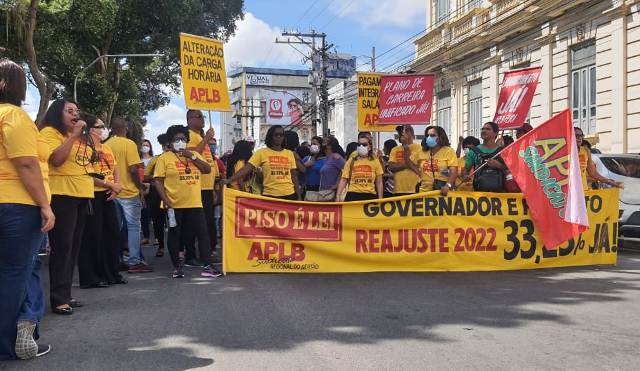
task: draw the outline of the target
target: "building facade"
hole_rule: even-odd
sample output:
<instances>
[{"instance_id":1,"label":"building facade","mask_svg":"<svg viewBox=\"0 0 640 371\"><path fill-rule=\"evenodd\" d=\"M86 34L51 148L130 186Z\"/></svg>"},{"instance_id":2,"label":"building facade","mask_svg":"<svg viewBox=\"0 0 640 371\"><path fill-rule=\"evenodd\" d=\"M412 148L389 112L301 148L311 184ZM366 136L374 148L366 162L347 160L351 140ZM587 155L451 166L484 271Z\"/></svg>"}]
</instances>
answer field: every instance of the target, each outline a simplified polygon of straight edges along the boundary
<instances>
[{"instance_id":1,"label":"building facade","mask_svg":"<svg viewBox=\"0 0 640 371\"><path fill-rule=\"evenodd\" d=\"M311 136L315 135L315 108L315 103L309 79L309 70L301 70L243 67L229 73L229 89L231 108L231 112L221 113L221 129L222 149L223 153L233 149L233 145L239 140L251 136L257 141L257 147L261 145L267 130L271 125L280 124L286 128L297 130L302 140L309 140ZM301 114L292 120L286 115L289 104L298 103Z\"/></svg>"},{"instance_id":2,"label":"building facade","mask_svg":"<svg viewBox=\"0 0 640 371\"><path fill-rule=\"evenodd\" d=\"M434 123L445 128L452 138L470 135L479 137L481 124L492 119L495 112L502 78L506 71L527 67L542 66L542 72L529 115L531 124L535 127L556 114L568 108L572 110L574 125L582 128L588 140L604 153L640 153L640 0L536 0L428 0L426 33L416 40L416 56L410 68L417 72L432 72L436 77L433 111Z\"/></svg>"}]
</instances>

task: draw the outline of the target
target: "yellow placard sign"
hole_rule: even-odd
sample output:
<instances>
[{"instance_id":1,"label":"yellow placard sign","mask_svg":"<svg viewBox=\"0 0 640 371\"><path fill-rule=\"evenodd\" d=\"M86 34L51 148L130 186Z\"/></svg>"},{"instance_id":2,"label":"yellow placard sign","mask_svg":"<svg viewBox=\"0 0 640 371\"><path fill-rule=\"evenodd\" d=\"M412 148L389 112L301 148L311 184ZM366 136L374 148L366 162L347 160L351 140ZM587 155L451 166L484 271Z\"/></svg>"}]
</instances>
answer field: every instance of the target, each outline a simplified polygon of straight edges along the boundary
<instances>
[{"instance_id":1,"label":"yellow placard sign","mask_svg":"<svg viewBox=\"0 0 640 371\"><path fill-rule=\"evenodd\" d=\"M382 125L378 124L379 106L380 80L381 74L373 73L368 73L358 72L357 97L357 103L358 131L375 131L390 132L395 131L396 125Z\"/></svg>"},{"instance_id":2,"label":"yellow placard sign","mask_svg":"<svg viewBox=\"0 0 640 371\"><path fill-rule=\"evenodd\" d=\"M203 37L182 33L180 33L181 74L186 108L195 109L222 111L231 111L230 106L226 76L224 59L223 42Z\"/></svg>"},{"instance_id":3,"label":"yellow placard sign","mask_svg":"<svg viewBox=\"0 0 640 371\"><path fill-rule=\"evenodd\" d=\"M588 191L585 197L590 223L590 229L553 250L544 249L535 226L528 213L528 207L521 194L502 194L467 192L451 192L447 198L433 192L373 201L342 203L319 203L284 201L254 195L225 188L224 199L224 272L266 272L301 273L400 271L479 271L510 270L606 264L615 264L617 259L618 203L618 190Z\"/></svg>"}]
</instances>

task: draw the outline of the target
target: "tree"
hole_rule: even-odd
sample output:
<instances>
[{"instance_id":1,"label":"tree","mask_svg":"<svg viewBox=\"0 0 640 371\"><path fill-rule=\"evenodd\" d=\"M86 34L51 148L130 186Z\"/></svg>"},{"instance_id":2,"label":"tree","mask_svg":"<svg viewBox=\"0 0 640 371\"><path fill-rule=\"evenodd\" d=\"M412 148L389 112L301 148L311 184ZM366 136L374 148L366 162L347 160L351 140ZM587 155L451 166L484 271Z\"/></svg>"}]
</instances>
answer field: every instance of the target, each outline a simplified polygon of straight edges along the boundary
<instances>
[{"instance_id":1,"label":"tree","mask_svg":"<svg viewBox=\"0 0 640 371\"><path fill-rule=\"evenodd\" d=\"M99 56L109 54L160 53L165 56L161 58L128 58L113 59L103 58L79 78L77 95L80 106L85 110L101 115L108 124L113 116L122 116L143 124L146 113L168 103L170 96L179 90L179 32L186 32L226 40L234 33L236 22L243 17L243 0L41 0L16 0L2 15L8 35L5 48L9 57L19 62L29 64L30 73L41 95L41 107L47 107L50 96L71 98L73 94L73 81L82 68ZM48 90L40 90L38 72L48 81L51 95L47 95ZM37 23L18 22L16 16L31 20L37 13ZM32 32L33 54L28 49L28 31ZM33 12L24 10L34 8Z\"/></svg>"}]
</instances>

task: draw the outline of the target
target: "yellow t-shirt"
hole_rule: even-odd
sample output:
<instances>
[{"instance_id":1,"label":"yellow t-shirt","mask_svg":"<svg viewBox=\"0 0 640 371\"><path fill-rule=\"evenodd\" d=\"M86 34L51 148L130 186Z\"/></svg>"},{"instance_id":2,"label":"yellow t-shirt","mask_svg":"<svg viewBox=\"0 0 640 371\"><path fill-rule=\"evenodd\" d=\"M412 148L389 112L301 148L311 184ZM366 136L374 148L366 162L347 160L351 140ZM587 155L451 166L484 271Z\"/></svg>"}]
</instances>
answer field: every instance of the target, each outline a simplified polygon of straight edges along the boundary
<instances>
[{"instance_id":1,"label":"yellow t-shirt","mask_svg":"<svg viewBox=\"0 0 640 371\"><path fill-rule=\"evenodd\" d=\"M54 195L63 195L82 198L94 198L94 189L93 178L87 174L94 172L93 167L90 162L93 150L78 138L73 145L65 162L60 167L50 166L49 173L51 192ZM54 151L65 142L66 136L62 135L57 129L48 126L42 129L40 133L49 145L51 151Z\"/></svg>"},{"instance_id":2,"label":"yellow t-shirt","mask_svg":"<svg viewBox=\"0 0 640 371\"><path fill-rule=\"evenodd\" d=\"M377 177L383 175L383 170L379 160L375 156L372 160L367 157L363 159L355 158L351 158L348 160L343 168L341 178L348 179L351 172L351 177L347 190L348 192L376 194L375 183Z\"/></svg>"},{"instance_id":3,"label":"yellow t-shirt","mask_svg":"<svg viewBox=\"0 0 640 371\"><path fill-rule=\"evenodd\" d=\"M458 159L454 150L448 146L444 146L439 149L431 159L431 151L424 151L422 150L412 156L411 161L417 165L421 173L421 181L420 190L421 192L430 191L433 189L434 178L443 181L448 181L448 175L449 167L458 167Z\"/></svg>"},{"instance_id":4,"label":"yellow t-shirt","mask_svg":"<svg viewBox=\"0 0 640 371\"><path fill-rule=\"evenodd\" d=\"M50 149L47 143L38 132L37 128L25 111L18 107L10 104L0 104L0 203L13 203L31 205L37 205L22 183L17 172L10 159L21 157L37 157L40 165L45 191L49 200L51 195L49 187L48 171L48 159L50 155Z\"/></svg>"},{"instance_id":5,"label":"yellow t-shirt","mask_svg":"<svg viewBox=\"0 0 640 371\"><path fill-rule=\"evenodd\" d=\"M164 187L167 196L172 203L173 208L202 208L201 191L201 172L195 165L192 160L179 155L173 152L166 152L158 157L155 165L154 178L164 178ZM202 156L194 151L195 156L199 159L203 160ZM187 167L190 169L187 173Z\"/></svg>"},{"instance_id":6,"label":"yellow t-shirt","mask_svg":"<svg viewBox=\"0 0 640 371\"><path fill-rule=\"evenodd\" d=\"M592 160L591 154L589 150L583 146L580 146L579 151L579 158L581 174L583 187L584 190L588 190L591 188L589 183L587 179L587 169L588 165Z\"/></svg>"},{"instance_id":7,"label":"yellow t-shirt","mask_svg":"<svg viewBox=\"0 0 640 371\"><path fill-rule=\"evenodd\" d=\"M100 149L96 149L99 153L100 158L100 162L93 165L96 172L104 176L104 181L112 183L115 183L114 170L117 164L114 156L112 151L108 145L102 144ZM105 191L108 189L100 186L95 186L95 192Z\"/></svg>"},{"instance_id":8,"label":"yellow t-shirt","mask_svg":"<svg viewBox=\"0 0 640 371\"><path fill-rule=\"evenodd\" d=\"M468 183L462 183L462 171L465 167L465 163L466 159L464 156L458 159L458 176L456 184L456 190L463 191L473 191L473 175L470 179Z\"/></svg>"},{"instance_id":9,"label":"yellow t-shirt","mask_svg":"<svg viewBox=\"0 0 640 371\"><path fill-rule=\"evenodd\" d=\"M291 170L296 169L296 163L294 155L292 151L284 149L281 151L276 151L269 148L262 148L255 153L249 160L250 164L257 168L261 168L263 173L263 195L268 196L274 196L278 197L287 196L295 193Z\"/></svg>"},{"instance_id":10,"label":"yellow t-shirt","mask_svg":"<svg viewBox=\"0 0 640 371\"><path fill-rule=\"evenodd\" d=\"M420 179L416 173L410 169L405 169L394 173L394 194L399 193L415 193L416 186ZM392 149L389 156L389 163L401 164L405 164L404 155L404 147L401 145ZM409 147L411 155L421 151L421 145L413 143Z\"/></svg>"},{"instance_id":11,"label":"yellow t-shirt","mask_svg":"<svg viewBox=\"0 0 640 371\"><path fill-rule=\"evenodd\" d=\"M203 151L202 156L205 160L211 167L211 172L208 174L202 174L201 185L203 190L213 190L214 186L215 178L219 176L219 172L216 161L213 157L210 150L208 144L206 144ZM202 136L198 133L191 130L189 132L189 142L186 149L193 150L203 140Z\"/></svg>"},{"instance_id":12,"label":"yellow t-shirt","mask_svg":"<svg viewBox=\"0 0 640 371\"><path fill-rule=\"evenodd\" d=\"M248 186L249 186L248 182L244 182L244 189L240 189L239 182L235 181L229 184L230 188L243 191L248 192ZM239 160L234 164L233 174L237 173L237 172L245 166L245 161L243 160Z\"/></svg>"},{"instance_id":13,"label":"yellow t-shirt","mask_svg":"<svg viewBox=\"0 0 640 371\"><path fill-rule=\"evenodd\" d=\"M139 195L139 191L134 182L129 171L129 167L135 165L142 166L142 162L140 158L137 146L131 139L114 136L109 139L106 143L111 149L115 158L120 176L120 182L124 188L118 196L118 198L131 198Z\"/></svg>"}]
</instances>

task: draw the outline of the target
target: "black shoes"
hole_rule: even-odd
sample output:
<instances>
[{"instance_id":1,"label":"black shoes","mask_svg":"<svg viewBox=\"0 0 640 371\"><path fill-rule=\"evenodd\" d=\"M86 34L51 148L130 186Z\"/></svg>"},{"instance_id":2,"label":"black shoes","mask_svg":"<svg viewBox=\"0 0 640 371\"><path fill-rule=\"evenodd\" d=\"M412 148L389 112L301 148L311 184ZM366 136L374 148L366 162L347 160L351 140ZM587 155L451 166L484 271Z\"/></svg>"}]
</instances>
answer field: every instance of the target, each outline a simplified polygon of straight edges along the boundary
<instances>
[{"instance_id":1,"label":"black shoes","mask_svg":"<svg viewBox=\"0 0 640 371\"><path fill-rule=\"evenodd\" d=\"M81 290L82 289L101 288L108 288L110 285L106 282L100 282L91 284L85 285L80 285Z\"/></svg>"},{"instance_id":2,"label":"black shoes","mask_svg":"<svg viewBox=\"0 0 640 371\"><path fill-rule=\"evenodd\" d=\"M73 308L71 307L66 307L60 308L54 307L53 309L52 307L52 312L56 314L63 315L72 315L73 313Z\"/></svg>"}]
</instances>

